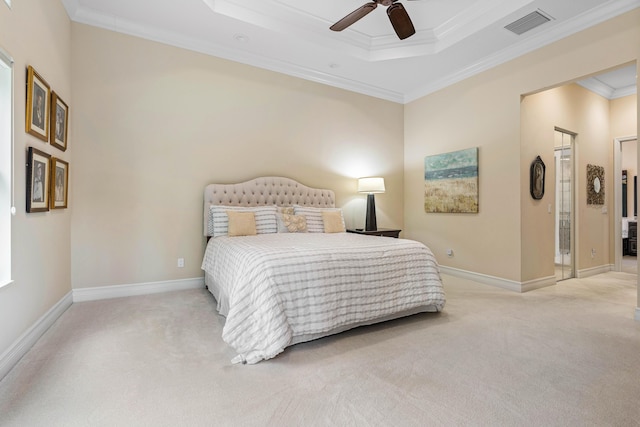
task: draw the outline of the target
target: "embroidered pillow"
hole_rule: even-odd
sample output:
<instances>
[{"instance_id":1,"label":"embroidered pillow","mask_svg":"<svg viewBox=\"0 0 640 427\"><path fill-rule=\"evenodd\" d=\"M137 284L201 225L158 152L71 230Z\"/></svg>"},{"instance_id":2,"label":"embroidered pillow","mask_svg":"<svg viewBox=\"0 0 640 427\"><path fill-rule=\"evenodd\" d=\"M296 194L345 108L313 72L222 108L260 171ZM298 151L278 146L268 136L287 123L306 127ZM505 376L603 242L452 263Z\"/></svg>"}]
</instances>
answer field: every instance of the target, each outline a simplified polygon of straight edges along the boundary
<instances>
[{"instance_id":1,"label":"embroidered pillow","mask_svg":"<svg viewBox=\"0 0 640 427\"><path fill-rule=\"evenodd\" d=\"M277 208L277 212L281 214L295 215L293 214L295 214L293 206L280 206Z\"/></svg>"},{"instance_id":2,"label":"embroidered pillow","mask_svg":"<svg viewBox=\"0 0 640 427\"><path fill-rule=\"evenodd\" d=\"M278 233L307 233L307 228L306 217L302 215L284 214L278 214Z\"/></svg>"}]
</instances>

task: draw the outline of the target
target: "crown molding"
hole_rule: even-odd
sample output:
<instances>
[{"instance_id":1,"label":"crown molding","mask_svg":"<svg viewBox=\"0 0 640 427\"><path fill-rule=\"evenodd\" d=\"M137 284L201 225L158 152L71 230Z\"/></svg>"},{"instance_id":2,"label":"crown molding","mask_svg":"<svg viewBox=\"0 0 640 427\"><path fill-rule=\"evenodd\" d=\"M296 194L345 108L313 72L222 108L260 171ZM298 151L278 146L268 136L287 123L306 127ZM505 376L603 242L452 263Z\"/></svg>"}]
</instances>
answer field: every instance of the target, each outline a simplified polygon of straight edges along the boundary
<instances>
[{"instance_id":1,"label":"crown molding","mask_svg":"<svg viewBox=\"0 0 640 427\"><path fill-rule=\"evenodd\" d=\"M580 31L634 9L640 7L640 0L625 0L607 3L582 14L565 24L537 34L446 76L435 80L424 86L406 93L393 91L351 79L340 77L289 62L275 59L262 55L234 49L211 42L195 39L154 27L146 26L119 18L94 12L80 7L78 0L62 0L68 14L73 21L197 52L296 77L350 91L398 103L405 104L468 78L528 53Z\"/></svg>"},{"instance_id":2,"label":"crown molding","mask_svg":"<svg viewBox=\"0 0 640 427\"><path fill-rule=\"evenodd\" d=\"M417 90L406 95L404 101L406 103L413 101L441 89L471 77L482 72L512 60L576 33L639 7L640 7L640 0L626 0L612 4L607 4L584 13L562 26L552 28L548 31L542 32L519 43L502 50L448 76L430 83Z\"/></svg>"}]
</instances>

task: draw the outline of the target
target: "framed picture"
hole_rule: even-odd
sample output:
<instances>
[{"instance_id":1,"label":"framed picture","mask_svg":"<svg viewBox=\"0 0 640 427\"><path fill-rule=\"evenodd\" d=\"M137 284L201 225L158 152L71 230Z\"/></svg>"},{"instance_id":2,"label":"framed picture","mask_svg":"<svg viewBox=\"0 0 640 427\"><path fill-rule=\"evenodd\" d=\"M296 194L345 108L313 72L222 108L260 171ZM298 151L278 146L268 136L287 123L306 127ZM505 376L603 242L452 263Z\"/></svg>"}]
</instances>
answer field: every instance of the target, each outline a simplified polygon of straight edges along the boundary
<instances>
[{"instance_id":1,"label":"framed picture","mask_svg":"<svg viewBox=\"0 0 640 427\"><path fill-rule=\"evenodd\" d=\"M424 192L425 197L424 208L426 213L478 213L478 179L479 175L478 158L478 147L425 157Z\"/></svg>"},{"instance_id":2,"label":"framed picture","mask_svg":"<svg viewBox=\"0 0 640 427\"><path fill-rule=\"evenodd\" d=\"M51 177L50 181L51 185L50 190L50 209L60 209L67 208L68 192L69 163L57 158L53 157L51 159Z\"/></svg>"},{"instance_id":3,"label":"framed picture","mask_svg":"<svg viewBox=\"0 0 640 427\"><path fill-rule=\"evenodd\" d=\"M530 193L533 199L540 200L544 196L545 184L545 175L546 169L545 165L540 156L537 156L535 160L532 163L530 169Z\"/></svg>"},{"instance_id":4,"label":"framed picture","mask_svg":"<svg viewBox=\"0 0 640 427\"><path fill-rule=\"evenodd\" d=\"M32 66L28 66L27 71L27 89L26 112L26 132L33 135L48 143L49 135L49 131L50 91L49 86L46 82L35 70Z\"/></svg>"},{"instance_id":5,"label":"framed picture","mask_svg":"<svg viewBox=\"0 0 640 427\"><path fill-rule=\"evenodd\" d=\"M68 124L69 106L59 97L55 91L51 91L51 104L50 127L50 144L66 152L67 146Z\"/></svg>"},{"instance_id":6,"label":"framed picture","mask_svg":"<svg viewBox=\"0 0 640 427\"><path fill-rule=\"evenodd\" d=\"M28 213L37 212L49 211L49 202L50 174L49 170L50 166L50 155L32 147L28 147L28 153L27 174L26 181L27 179L26 209Z\"/></svg>"}]
</instances>

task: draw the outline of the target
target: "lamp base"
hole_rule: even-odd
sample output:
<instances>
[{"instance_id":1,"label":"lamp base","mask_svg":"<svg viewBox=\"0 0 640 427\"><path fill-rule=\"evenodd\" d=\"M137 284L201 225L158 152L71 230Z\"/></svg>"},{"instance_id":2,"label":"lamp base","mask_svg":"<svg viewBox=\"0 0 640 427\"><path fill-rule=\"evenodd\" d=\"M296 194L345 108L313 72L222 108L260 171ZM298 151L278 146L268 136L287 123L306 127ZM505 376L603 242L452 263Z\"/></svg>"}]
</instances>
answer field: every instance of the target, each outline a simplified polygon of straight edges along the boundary
<instances>
[{"instance_id":1,"label":"lamp base","mask_svg":"<svg viewBox=\"0 0 640 427\"><path fill-rule=\"evenodd\" d=\"M377 229L376 217L375 202L374 194L370 193L367 197L367 207L366 216L365 231L376 231Z\"/></svg>"}]
</instances>

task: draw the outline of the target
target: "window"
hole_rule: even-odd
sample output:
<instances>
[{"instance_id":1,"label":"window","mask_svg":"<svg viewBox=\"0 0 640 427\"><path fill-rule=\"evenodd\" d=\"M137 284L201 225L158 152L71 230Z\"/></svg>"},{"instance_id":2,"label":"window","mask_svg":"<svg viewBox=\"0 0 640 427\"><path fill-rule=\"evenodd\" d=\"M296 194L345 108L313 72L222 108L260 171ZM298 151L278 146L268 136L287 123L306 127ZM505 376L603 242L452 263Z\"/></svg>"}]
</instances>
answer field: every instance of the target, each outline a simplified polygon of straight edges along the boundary
<instances>
[{"instance_id":1,"label":"window","mask_svg":"<svg viewBox=\"0 0 640 427\"><path fill-rule=\"evenodd\" d=\"M13 151L13 60L0 48L0 287L10 283L11 279L11 221L13 186L12 177Z\"/></svg>"}]
</instances>

